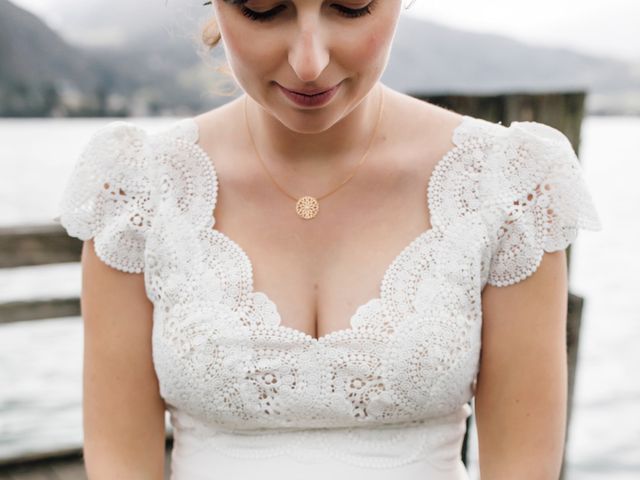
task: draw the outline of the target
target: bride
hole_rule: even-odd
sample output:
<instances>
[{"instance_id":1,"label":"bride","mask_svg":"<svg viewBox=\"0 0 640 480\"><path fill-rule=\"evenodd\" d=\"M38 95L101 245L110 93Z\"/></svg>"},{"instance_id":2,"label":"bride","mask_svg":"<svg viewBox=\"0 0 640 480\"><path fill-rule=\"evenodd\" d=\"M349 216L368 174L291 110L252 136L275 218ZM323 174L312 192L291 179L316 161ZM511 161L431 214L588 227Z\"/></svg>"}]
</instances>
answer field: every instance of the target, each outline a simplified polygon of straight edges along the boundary
<instances>
[{"instance_id":1,"label":"bride","mask_svg":"<svg viewBox=\"0 0 640 480\"><path fill-rule=\"evenodd\" d=\"M227 104L152 133L131 122L114 121L95 132L76 163L60 202L60 221L70 235L82 239L82 312L85 332L83 383L84 461L90 479L204 479L468 480L460 452L472 404L477 426L482 479L557 479L561 467L566 425L567 368L565 346L567 279L565 250L580 228L601 228L570 142L557 129L535 122L514 122L508 127L441 108L390 88L379 81L387 64L402 5L401 0L214 0L207 45L222 44L234 79L245 93ZM169 412L174 435L169 471L165 471L165 411Z\"/></svg>"}]
</instances>

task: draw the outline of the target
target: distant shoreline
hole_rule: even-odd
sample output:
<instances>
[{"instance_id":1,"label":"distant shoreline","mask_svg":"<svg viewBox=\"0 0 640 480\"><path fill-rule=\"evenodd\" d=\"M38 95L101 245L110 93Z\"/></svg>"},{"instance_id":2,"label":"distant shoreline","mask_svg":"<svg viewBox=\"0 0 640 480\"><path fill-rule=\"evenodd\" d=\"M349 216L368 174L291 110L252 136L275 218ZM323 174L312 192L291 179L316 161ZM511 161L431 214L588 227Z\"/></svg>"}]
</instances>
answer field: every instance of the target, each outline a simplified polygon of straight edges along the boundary
<instances>
[{"instance_id":1,"label":"distant shoreline","mask_svg":"<svg viewBox=\"0 0 640 480\"><path fill-rule=\"evenodd\" d=\"M77 119L108 118L140 118L140 115L126 115L114 114L92 115L40 116L26 115L0 115L0 119ZM585 111L585 117L628 117L633 118L640 117L640 110L636 111L598 110L591 111ZM166 112L162 115L145 115L144 118L155 118L182 117L192 115L196 115L202 112L187 112L181 111L179 112Z\"/></svg>"}]
</instances>

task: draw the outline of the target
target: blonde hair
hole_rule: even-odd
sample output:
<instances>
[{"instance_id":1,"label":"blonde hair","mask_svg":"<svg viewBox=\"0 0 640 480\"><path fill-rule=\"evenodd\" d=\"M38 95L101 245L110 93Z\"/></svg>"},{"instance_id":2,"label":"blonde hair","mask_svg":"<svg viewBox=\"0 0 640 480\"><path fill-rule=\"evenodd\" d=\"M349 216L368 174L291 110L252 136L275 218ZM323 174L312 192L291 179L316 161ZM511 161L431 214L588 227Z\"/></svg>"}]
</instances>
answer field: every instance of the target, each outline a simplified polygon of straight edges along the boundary
<instances>
[{"instance_id":1,"label":"blonde hair","mask_svg":"<svg viewBox=\"0 0 640 480\"><path fill-rule=\"evenodd\" d=\"M217 21L215 17L213 17L206 23L201 33L202 43L210 50L217 46L221 39L221 35L218 28Z\"/></svg>"},{"instance_id":2,"label":"blonde hair","mask_svg":"<svg viewBox=\"0 0 640 480\"><path fill-rule=\"evenodd\" d=\"M214 82L210 90L211 95L227 97L235 95L241 89L239 84L235 80L233 73L224 55L218 55L218 60L212 55L212 51L217 47L221 40L221 36L216 19L216 17L206 19L204 24L201 28L200 37L199 55L205 63L210 65L214 71L222 74L214 76ZM233 88L229 91L229 84Z\"/></svg>"}]
</instances>

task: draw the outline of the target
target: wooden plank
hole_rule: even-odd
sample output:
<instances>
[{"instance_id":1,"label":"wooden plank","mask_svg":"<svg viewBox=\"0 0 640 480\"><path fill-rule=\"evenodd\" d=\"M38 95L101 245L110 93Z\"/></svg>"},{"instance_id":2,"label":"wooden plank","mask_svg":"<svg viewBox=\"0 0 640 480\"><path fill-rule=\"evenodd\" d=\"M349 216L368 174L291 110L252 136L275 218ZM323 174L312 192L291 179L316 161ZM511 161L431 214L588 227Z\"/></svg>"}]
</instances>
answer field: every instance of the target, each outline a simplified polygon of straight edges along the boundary
<instances>
[{"instance_id":1,"label":"wooden plank","mask_svg":"<svg viewBox=\"0 0 640 480\"><path fill-rule=\"evenodd\" d=\"M49 466L44 466L40 465L35 468L31 469L27 467L19 468L12 472L10 476L11 480L57 480Z\"/></svg>"},{"instance_id":2,"label":"wooden plank","mask_svg":"<svg viewBox=\"0 0 640 480\"><path fill-rule=\"evenodd\" d=\"M81 312L80 299L77 297L63 298L39 299L21 301L16 301L0 303L0 325L5 324L23 321L30 321L60 318L72 316L80 316Z\"/></svg>"},{"instance_id":3,"label":"wooden plank","mask_svg":"<svg viewBox=\"0 0 640 480\"><path fill-rule=\"evenodd\" d=\"M83 460L77 460L75 461L69 461L57 463L53 463L51 467L55 475L56 480L88 480L84 466Z\"/></svg>"},{"instance_id":4,"label":"wooden plank","mask_svg":"<svg viewBox=\"0 0 640 480\"><path fill-rule=\"evenodd\" d=\"M0 268L9 268L60 263L76 262L80 260L83 242L76 238L68 236L64 228L60 224L53 223L45 225L35 225L0 227Z\"/></svg>"},{"instance_id":5,"label":"wooden plank","mask_svg":"<svg viewBox=\"0 0 640 480\"><path fill-rule=\"evenodd\" d=\"M84 465L84 461L82 457L77 458L49 459L42 459L35 461L22 463L14 465L0 466L0 480L88 480ZM170 480L171 468L171 464L172 440L168 439L166 450L164 468L164 480Z\"/></svg>"}]
</instances>

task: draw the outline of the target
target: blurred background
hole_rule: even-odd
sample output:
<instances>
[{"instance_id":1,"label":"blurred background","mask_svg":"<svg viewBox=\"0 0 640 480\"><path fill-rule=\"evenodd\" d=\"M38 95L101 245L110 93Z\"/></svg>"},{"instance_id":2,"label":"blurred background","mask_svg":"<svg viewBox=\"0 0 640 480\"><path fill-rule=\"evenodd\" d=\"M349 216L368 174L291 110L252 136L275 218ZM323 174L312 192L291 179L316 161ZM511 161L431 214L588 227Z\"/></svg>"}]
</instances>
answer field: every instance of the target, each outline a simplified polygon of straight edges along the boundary
<instances>
[{"instance_id":1,"label":"blurred background","mask_svg":"<svg viewBox=\"0 0 640 480\"><path fill-rule=\"evenodd\" d=\"M579 115L579 155L584 175L605 228L601 232L581 231L571 253L570 291L583 297L571 420L568 432L565 479L640 479L640 295L640 255L636 246L640 235L640 39L640 1L539 0L535 2L450 0L445 2L417 1L403 12L383 82L393 88L417 96L453 96L467 98L585 92ZM211 11L202 1L162 0L0 0L0 255L9 256L17 231L51 225L64 183L82 147L94 131L117 117L126 117L151 131L228 102L233 96L218 95L221 87L231 92L234 86L219 70L224 60L222 45L208 53L200 41L200 33ZM0 480L4 479L1 465L76 451L82 443L81 414L82 324L79 315L58 315L38 322L19 318L28 306L60 305L59 299L77 299L80 291L80 268L76 262L0 268ZM472 424L468 450L470 473L477 479L477 447ZM60 470L50 478L72 478Z\"/></svg>"}]
</instances>

